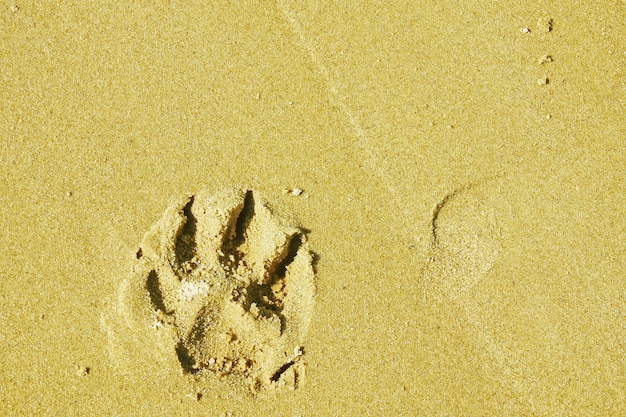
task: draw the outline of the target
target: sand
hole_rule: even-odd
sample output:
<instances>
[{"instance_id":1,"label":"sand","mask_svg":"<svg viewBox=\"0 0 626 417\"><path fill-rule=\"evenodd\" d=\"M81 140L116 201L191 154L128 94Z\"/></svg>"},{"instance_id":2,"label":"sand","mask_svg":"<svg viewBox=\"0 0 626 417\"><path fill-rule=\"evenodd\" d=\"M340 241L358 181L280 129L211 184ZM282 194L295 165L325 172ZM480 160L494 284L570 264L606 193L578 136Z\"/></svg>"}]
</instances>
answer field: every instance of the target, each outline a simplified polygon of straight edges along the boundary
<instances>
[{"instance_id":1,"label":"sand","mask_svg":"<svg viewBox=\"0 0 626 417\"><path fill-rule=\"evenodd\" d=\"M626 414L626 161L624 109L625 51L624 2L597 3L553 2L444 3L440 2L330 3L281 1L262 3L87 2L42 4L16 1L0 4L0 220L0 352L0 415L275 416L449 415L468 416L616 416Z\"/></svg>"}]
</instances>

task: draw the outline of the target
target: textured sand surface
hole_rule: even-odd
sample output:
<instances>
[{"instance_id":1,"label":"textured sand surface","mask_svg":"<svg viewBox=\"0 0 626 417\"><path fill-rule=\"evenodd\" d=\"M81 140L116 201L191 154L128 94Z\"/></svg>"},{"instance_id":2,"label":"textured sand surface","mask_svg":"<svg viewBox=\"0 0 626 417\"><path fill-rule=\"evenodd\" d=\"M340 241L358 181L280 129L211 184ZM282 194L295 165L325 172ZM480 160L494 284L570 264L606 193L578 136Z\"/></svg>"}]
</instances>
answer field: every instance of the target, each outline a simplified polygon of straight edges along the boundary
<instances>
[{"instance_id":1,"label":"textured sand surface","mask_svg":"<svg viewBox=\"0 0 626 417\"><path fill-rule=\"evenodd\" d=\"M14 0L0 3L0 265L0 415L277 416L451 415L466 416L617 416L626 414L626 238L625 6L623 2L312 2L280 0L273 2L31 2ZM224 190L251 190L268 209L265 220L233 240L228 232L233 216L198 217L198 208L216 207L226 213L242 201L222 199ZM265 275L264 260L281 263L285 241L298 230L306 246L280 274ZM184 231L189 212L205 230L221 231L223 247L215 249L207 231L196 238ZM293 328L282 335L276 324L288 304ZM301 280L293 292L280 287L291 274ZM165 258L179 275L167 282Z\"/></svg>"}]
</instances>

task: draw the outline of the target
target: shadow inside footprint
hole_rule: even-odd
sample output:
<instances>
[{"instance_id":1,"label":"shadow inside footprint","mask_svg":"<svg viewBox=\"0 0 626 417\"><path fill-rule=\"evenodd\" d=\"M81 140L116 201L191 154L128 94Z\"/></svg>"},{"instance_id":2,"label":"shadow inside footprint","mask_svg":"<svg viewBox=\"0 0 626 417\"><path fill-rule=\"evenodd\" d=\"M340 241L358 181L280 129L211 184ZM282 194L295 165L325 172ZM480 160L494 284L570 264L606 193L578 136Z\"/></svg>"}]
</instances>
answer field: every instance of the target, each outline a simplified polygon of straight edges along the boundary
<instances>
[{"instance_id":1,"label":"shadow inside footprint","mask_svg":"<svg viewBox=\"0 0 626 417\"><path fill-rule=\"evenodd\" d=\"M197 246L196 241L197 219L192 212L191 209L194 203L194 197L192 196L189 201L182 210L185 220L183 227L180 230L176 239L175 250L176 260L181 265L192 260L196 254L196 248Z\"/></svg>"}]
</instances>

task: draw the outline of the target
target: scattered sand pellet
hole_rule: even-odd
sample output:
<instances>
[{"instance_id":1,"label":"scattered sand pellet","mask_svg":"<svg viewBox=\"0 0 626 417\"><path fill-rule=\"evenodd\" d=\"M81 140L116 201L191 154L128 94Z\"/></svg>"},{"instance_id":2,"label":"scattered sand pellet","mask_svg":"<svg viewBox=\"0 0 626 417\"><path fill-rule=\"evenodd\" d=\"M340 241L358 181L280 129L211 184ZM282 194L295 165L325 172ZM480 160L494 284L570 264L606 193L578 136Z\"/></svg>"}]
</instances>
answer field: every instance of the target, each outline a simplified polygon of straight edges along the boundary
<instances>
[{"instance_id":1,"label":"scattered sand pellet","mask_svg":"<svg viewBox=\"0 0 626 417\"><path fill-rule=\"evenodd\" d=\"M553 59L551 55L543 55L543 56L539 58L538 62L539 64L543 64L553 62Z\"/></svg>"},{"instance_id":2,"label":"scattered sand pellet","mask_svg":"<svg viewBox=\"0 0 626 417\"><path fill-rule=\"evenodd\" d=\"M76 375L82 377L89 375L91 371L91 368L86 366L76 366Z\"/></svg>"},{"instance_id":3,"label":"scattered sand pellet","mask_svg":"<svg viewBox=\"0 0 626 417\"><path fill-rule=\"evenodd\" d=\"M531 32L530 28L526 27L524 27L520 29L520 31L521 33L530 34Z\"/></svg>"},{"instance_id":4,"label":"scattered sand pellet","mask_svg":"<svg viewBox=\"0 0 626 417\"><path fill-rule=\"evenodd\" d=\"M223 366L222 369L224 373L228 373L232 370L233 366L233 361L227 358L224 358Z\"/></svg>"},{"instance_id":5,"label":"scattered sand pellet","mask_svg":"<svg viewBox=\"0 0 626 417\"><path fill-rule=\"evenodd\" d=\"M539 18L537 24L539 32L540 31L546 33L551 32L553 28L553 19L549 18Z\"/></svg>"},{"instance_id":6,"label":"scattered sand pellet","mask_svg":"<svg viewBox=\"0 0 626 417\"><path fill-rule=\"evenodd\" d=\"M299 188L286 188L284 189L283 190L283 194L290 194L294 196L300 196L303 192L303 190Z\"/></svg>"},{"instance_id":7,"label":"scattered sand pellet","mask_svg":"<svg viewBox=\"0 0 626 417\"><path fill-rule=\"evenodd\" d=\"M545 85L549 84L549 79L546 74L544 76L538 79L537 82L538 85Z\"/></svg>"},{"instance_id":8,"label":"scattered sand pellet","mask_svg":"<svg viewBox=\"0 0 626 417\"><path fill-rule=\"evenodd\" d=\"M226 342L231 343L237 340L237 335L231 331L225 333Z\"/></svg>"},{"instance_id":9,"label":"scattered sand pellet","mask_svg":"<svg viewBox=\"0 0 626 417\"><path fill-rule=\"evenodd\" d=\"M247 361L239 359L237 359L234 364L234 372L235 372L239 374L243 374L248 370Z\"/></svg>"}]
</instances>

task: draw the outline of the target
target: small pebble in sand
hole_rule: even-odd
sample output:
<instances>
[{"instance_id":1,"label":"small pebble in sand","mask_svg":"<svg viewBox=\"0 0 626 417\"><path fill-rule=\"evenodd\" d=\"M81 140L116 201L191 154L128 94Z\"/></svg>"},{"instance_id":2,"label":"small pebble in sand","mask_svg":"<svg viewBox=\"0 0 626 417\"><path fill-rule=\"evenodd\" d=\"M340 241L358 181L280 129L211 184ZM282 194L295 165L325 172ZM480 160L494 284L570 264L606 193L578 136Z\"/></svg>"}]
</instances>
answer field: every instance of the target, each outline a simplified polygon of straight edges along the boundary
<instances>
[{"instance_id":1,"label":"small pebble in sand","mask_svg":"<svg viewBox=\"0 0 626 417\"><path fill-rule=\"evenodd\" d=\"M290 194L294 196L300 196L303 192L303 190L299 188L286 188L284 189L283 190L283 194Z\"/></svg>"},{"instance_id":2,"label":"small pebble in sand","mask_svg":"<svg viewBox=\"0 0 626 417\"><path fill-rule=\"evenodd\" d=\"M537 82L538 85L545 85L549 84L549 79L546 74L544 76L538 79Z\"/></svg>"},{"instance_id":3,"label":"small pebble in sand","mask_svg":"<svg viewBox=\"0 0 626 417\"><path fill-rule=\"evenodd\" d=\"M91 369L90 367L82 366L76 366L76 375L82 377L89 375L91 371Z\"/></svg>"},{"instance_id":4,"label":"small pebble in sand","mask_svg":"<svg viewBox=\"0 0 626 417\"><path fill-rule=\"evenodd\" d=\"M543 55L543 56L539 58L538 62L539 64L543 64L553 62L553 59L551 55Z\"/></svg>"},{"instance_id":5,"label":"small pebble in sand","mask_svg":"<svg viewBox=\"0 0 626 417\"><path fill-rule=\"evenodd\" d=\"M538 29L543 32L547 33L552 31L553 27L553 19L549 18L540 18L537 23Z\"/></svg>"},{"instance_id":6,"label":"small pebble in sand","mask_svg":"<svg viewBox=\"0 0 626 417\"><path fill-rule=\"evenodd\" d=\"M524 27L520 29L520 32L527 34L530 34L531 32L531 31L528 27Z\"/></svg>"}]
</instances>

